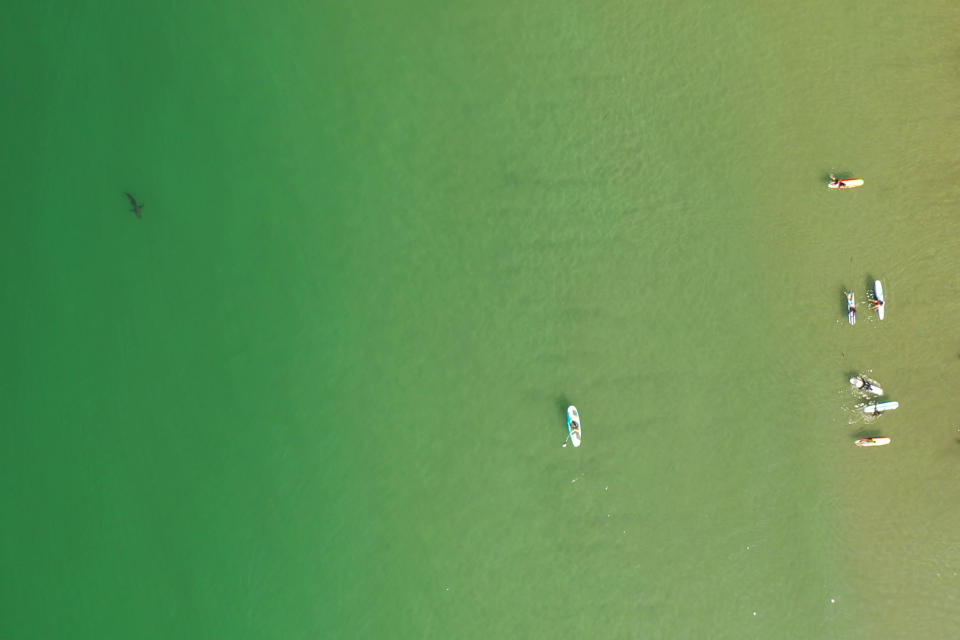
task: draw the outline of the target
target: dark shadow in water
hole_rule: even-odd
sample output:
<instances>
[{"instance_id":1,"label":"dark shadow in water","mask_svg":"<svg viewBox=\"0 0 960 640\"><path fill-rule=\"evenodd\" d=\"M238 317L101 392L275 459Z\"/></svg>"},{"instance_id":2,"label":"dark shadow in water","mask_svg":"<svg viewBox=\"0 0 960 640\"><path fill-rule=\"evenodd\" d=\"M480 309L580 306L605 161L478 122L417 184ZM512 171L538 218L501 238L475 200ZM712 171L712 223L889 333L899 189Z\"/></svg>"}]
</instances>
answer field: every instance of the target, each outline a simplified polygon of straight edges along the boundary
<instances>
[{"instance_id":1,"label":"dark shadow in water","mask_svg":"<svg viewBox=\"0 0 960 640\"><path fill-rule=\"evenodd\" d=\"M864 438L874 438L881 437L881 431L877 429L868 429L864 428L854 432L850 435L856 440Z\"/></svg>"},{"instance_id":2,"label":"dark shadow in water","mask_svg":"<svg viewBox=\"0 0 960 640\"><path fill-rule=\"evenodd\" d=\"M143 203L139 202L135 196L128 192L124 192L124 194L128 200L131 207L130 212L134 213L137 218L142 218L142 211L144 207Z\"/></svg>"},{"instance_id":3,"label":"dark shadow in water","mask_svg":"<svg viewBox=\"0 0 960 640\"><path fill-rule=\"evenodd\" d=\"M555 400L555 404L557 412L562 417L561 423L563 426L564 433L568 433L566 422L567 408L572 404L564 393L561 393Z\"/></svg>"}]
</instances>

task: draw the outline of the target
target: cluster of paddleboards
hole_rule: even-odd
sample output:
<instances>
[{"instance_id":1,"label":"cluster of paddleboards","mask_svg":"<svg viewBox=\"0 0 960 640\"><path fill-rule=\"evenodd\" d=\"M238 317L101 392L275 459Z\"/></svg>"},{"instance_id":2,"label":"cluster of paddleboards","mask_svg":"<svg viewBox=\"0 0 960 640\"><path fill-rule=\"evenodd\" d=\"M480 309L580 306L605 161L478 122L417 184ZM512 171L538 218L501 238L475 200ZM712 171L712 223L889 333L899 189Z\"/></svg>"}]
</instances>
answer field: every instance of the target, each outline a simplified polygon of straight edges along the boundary
<instances>
[{"instance_id":1,"label":"cluster of paddleboards","mask_svg":"<svg viewBox=\"0 0 960 640\"><path fill-rule=\"evenodd\" d=\"M868 394L879 396L883 396L883 389L875 382L862 375L850 379L850 383L856 388ZM872 309L876 310L880 320L884 320L885 310L885 300L881 280L876 280L874 284L874 294L872 302ZM831 180L828 184L828 188L835 189L849 189L859 187L864 184L864 179L855 178L841 179L831 175ZM899 407L899 403L894 401L869 404L863 408L863 412L868 415L876 416ZM848 320L850 325L855 325L857 317L857 306L854 291L846 291ZM855 444L860 447L884 446L890 443L891 439L887 437L869 437L856 440Z\"/></svg>"},{"instance_id":2,"label":"cluster of paddleboards","mask_svg":"<svg viewBox=\"0 0 960 640\"><path fill-rule=\"evenodd\" d=\"M568 441L576 448L580 446L582 439L582 428L579 413L576 407L572 405L567 408ZM856 388L868 394L879 396L883 396L883 389L875 382L862 375L850 379L850 383ZM881 280L876 280L874 284L873 309L877 310L880 320L884 319L885 301ZM864 184L864 179L852 178L840 179L833 176L827 187L834 189L849 189L859 187ZM899 407L899 403L894 401L869 404L863 410L865 414L876 416ZM860 447L882 446L890 443L892 439L885 437L871 437L856 440L855 444ZM851 325L856 324L857 306L854 291L847 291L848 320Z\"/></svg>"},{"instance_id":3,"label":"cluster of paddleboards","mask_svg":"<svg viewBox=\"0 0 960 640\"><path fill-rule=\"evenodd\" d=\"M885 299L882 284L880 280L874 281L874 287L872 303L872 309L876 310L880 320L883 320L885 316ZM857 306L854 291L846 291L848 320L850 325L855 325L857 318Z\"/></svg>"},{"instance_id":4,"label":"cluster of paddleboards","mask_svg":"<svg viewBox=\"0 0 960 640\"><path fill-rule=\"evenodd\" d=\"M850 379L851 385L864 393L876 396L882 396L884 392L882 388L874 381L861 374ZM863 408L863 412L868 415L874 416L878 416L883 413L898 408L900 404L896 401L889 401L885 402L876 402L868 405ZM862 438L855 441L856 445L861 447L872 446L880 446L889 444L892 439L885 437L874 437L870 438Z\"/></svg>"}]
</instances>

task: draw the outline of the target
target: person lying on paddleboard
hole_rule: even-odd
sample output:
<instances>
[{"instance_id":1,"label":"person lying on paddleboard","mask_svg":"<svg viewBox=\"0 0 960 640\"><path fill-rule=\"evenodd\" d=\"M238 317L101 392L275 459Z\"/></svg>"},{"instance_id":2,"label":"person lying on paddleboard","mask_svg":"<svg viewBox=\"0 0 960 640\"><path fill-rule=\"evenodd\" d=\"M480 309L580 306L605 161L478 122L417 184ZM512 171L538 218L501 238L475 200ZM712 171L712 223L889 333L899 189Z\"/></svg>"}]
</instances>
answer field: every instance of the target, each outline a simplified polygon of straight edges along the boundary
<instances>
[{"instance_id":1,"label":"person lying on paddleboard","mask_svg":"<svg viewBox=\"0 0 960 640\"><path fill-rule=\"evenodd\" d=\"M849 178L841 179L831 175L832 181L828 185L829 187L839 189L846 189L851 188L856 186L860 186L857 179Z\"/></svg>"},{"instance_id":2,"label":"person lying on paddleboard","mask_svg":"<svg viewBox=\"0 0 960 640\"><path fill-rule=\"evenodd\" d=\"M576 422L572 422L571 425L571 433L577 435L575 436L580 437L580 428L578 423Z\"/></svg>"}]
</instances>

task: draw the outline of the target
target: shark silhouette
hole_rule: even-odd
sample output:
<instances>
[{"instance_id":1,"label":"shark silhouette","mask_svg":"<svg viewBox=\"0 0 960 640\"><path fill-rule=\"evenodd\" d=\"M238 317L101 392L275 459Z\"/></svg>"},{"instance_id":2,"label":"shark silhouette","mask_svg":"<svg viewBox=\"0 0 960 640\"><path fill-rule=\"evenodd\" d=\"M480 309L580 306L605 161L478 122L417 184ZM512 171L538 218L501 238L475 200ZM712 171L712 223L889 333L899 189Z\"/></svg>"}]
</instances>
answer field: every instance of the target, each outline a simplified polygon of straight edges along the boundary
<instances>
[{"instance_id":1,"label":"shark silhouette","mask_svg":"<svg viewBox=\"0 0 960 640\"><path fill-rule=\"evenodd\" d=\"M129 200L132 206L130 211L134 213L138 218L142 218L142 210L144 206L143 204L138 202L136 198L131 194L125 191L125 194Z\"/></svg>"}]
</instances>

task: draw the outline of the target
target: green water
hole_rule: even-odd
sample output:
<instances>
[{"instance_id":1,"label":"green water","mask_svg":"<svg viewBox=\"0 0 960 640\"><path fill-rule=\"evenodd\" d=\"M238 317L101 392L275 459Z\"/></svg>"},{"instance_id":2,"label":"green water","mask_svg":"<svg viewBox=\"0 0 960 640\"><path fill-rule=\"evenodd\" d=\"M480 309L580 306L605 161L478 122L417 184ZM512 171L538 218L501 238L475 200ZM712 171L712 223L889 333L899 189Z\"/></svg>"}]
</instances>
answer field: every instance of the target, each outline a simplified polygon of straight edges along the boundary
<instances>
[{"instance_id":1,"label":"green water","mask_svg":"<svg viewBox=\"0 0 960 640\"><path fill-rule=\"evenodd\" d=\"M960 378L960 241L955 43L960 11L951 3L826 3L797 5L672 3L357 3L341 6L199 2L179 6L70 3L10 8L3 29L6 100L3 165L3 495L0 638L943 638L955 633L960 607L959 421L952 400ZM902 407L876 421L864 420L846 378L868 370ZM883 323L867 310L866 289L882 277L889 302ZM564 448L566 405L582 411L584 444ZM829 172L865 177L865 188L844 193L824 188ZM851 328L843 316L845 287L861 299L861 320ZM892 436L890 447L859 450L851 442L862 434ZM127 212L126 190L145 201L143 220Z\"/></svg>"}]
</instances>

